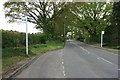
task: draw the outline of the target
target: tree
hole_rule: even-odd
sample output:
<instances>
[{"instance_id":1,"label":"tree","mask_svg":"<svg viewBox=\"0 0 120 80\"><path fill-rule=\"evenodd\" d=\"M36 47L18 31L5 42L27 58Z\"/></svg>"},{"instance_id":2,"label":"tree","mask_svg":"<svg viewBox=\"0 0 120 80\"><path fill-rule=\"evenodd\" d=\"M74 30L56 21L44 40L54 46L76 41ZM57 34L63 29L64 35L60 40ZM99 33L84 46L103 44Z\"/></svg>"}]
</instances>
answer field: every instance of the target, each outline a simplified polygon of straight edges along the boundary
<instances>
[{"instance_id":1,"label":"tree","mask_svg":"<svg viewBox=\"0 0 120 80\"><path fill-rule=\"evenodd\" d=\"M38 29L42 29L44 33L48 34L47 35L52 37L53 38L59 35L59 38L63 33L64 26L63 23L65 23L65 26L68 26L68 22L72 21L73 16L71 12L70 11L69 6L71 6L71 3L59 2L40 2L41 1L39 0L39 2L33 2L29 2L27 6L25 3L26 2L7 2L4 4L5 14L6 17L9 18L9 22L15 22L17 20L21 19L21 15L22 17L26 16L28 17L28 21L32 23L36 24L36 28Z\"/></svg>"},{"instance_id":2,"label":"tree","mask_svg":"<svg viewBox=\"0 0 120 80\"><path fill-rule=\"evenodd\" d=\"M53 3L44 2L40 2L40 1L38 2L29 2L28 6L27 4L26 6L25 2L7 2L4 4L5 14L6 17L9 17L9 22L13 22L19 19L22 19L20 18L26 16L28 17L28 21L37 25L39 25L39 27L43 29L44 32L48 31L47 30L46 26L47 27L50 20L53 19L52 12L54 9L52 6L53 6ZM37 27L38 29L38 26Z\"/></svg>"},{"instance_id":3,"label":"tree","mask_svg":"<svg viewBox=\"0 0 120 80\"><path fill-rule=\"evenodd\" d=\"M114 2L112 13L111 17L110 21L111 19L110 23L111 21L110 27L109 25L106 29L106 32L105 37L106 35L105 39L107 44L110 45L115 45L120 46L120 35L119 37L120 31L120 17L119 19L120 15L120 1L118 2Z\"/></svg>"},{"instance_id":4,"label":"tree","mask_svg":"<svg viewBox=\"0 0 120 80\"><path fill-rule=\"evenodd\" d=\"M87 3L83 3L83 5L81 6L77 5L76 8L77 6L77 10L74 11L74 14L76 14L78 22L77 20L77 23L81 29L85 30L89 33L88 37L90 34L91 38L91 41L95 41L93 42L99 41L100 32L105 29L106 26L109 25L109 16L111 12L112 7L112 3L98 2L91 2Z\"/></svg>"}]
</instances>

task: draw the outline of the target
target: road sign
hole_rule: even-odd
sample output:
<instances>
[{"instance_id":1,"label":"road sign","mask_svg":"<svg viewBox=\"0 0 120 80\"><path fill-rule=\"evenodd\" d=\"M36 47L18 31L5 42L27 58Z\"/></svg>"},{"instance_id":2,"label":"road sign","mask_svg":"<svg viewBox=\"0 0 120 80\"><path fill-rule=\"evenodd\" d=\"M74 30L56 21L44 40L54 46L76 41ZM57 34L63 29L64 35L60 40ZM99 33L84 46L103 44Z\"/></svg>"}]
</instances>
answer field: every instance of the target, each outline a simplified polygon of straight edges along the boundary
<instances>
[{"instance_id":1,"label":"road sign","mask_svg":"<svg viewBox=\"0 0 120 80\"><path fill-rule=\"evenodd\" d=\"M21 17L21 21L24 22L28 21L27 20L27 17Z\"/></svg>"},{"instance_id":2,"label":"road sign","mask_svg":"<svg viewBox=\"0 0 120 80\"><path fill-rule=\"evenodd\" d=\"M102 34L104 34L104 31L102 31Z\"/></svg>"},{"instance_id":3,"label":"road sign","mask_svg":"<svg viewBox=\"0 0 120 80\"><path fill-rule=\"evenodd\" d=\"M26 24L26 55L28 55L28 29L27 25L28 27L27 21L27 17L25 17L21 19L23 23L24 21Z\"/></svg>"},{"instance_id":4,"label":"road sign","mask_svg":"<svg viewBox=\"0 0 120 80\"><path fill-rule=\"evenodd\" d=\"M26 21L26 19L22 19L22 21Z\"/></svg>"}]
</instances>

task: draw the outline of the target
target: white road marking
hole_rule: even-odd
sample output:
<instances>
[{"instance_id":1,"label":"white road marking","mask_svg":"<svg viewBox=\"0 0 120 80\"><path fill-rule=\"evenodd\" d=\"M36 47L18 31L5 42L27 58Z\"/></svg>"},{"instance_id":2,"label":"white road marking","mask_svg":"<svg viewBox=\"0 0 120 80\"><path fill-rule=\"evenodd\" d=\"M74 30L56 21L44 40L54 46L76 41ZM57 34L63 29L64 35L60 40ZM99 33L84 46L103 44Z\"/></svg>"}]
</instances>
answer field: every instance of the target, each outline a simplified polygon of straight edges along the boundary
<instances>
[{"instance_id":1,"label":"white road marking","mask_svg":"<svg viewBox=\"0 0 120 80\"><path fill-rule=\"evenodd\" d=\"M87 53L90 54L90 52Z\"/></svg>"},{"instance_id":2,"label":"white road marking","mask_svg":"<svg viewBox=\"0 0 120 80\"><path fill-rule=\"evenodd\" d=\"M65 68L64 67L64 66L62 66L63 68L63 72Z\"/></svg>"},{"instance_id":3,"label":"white road marking","mask_svg":"<svg viewBox=\"0 0 120 80\"><path fill-rule=\"evenodd\" d=\"M84 50L86 50L82 47L79 47Z\"/></svg>"},{"instance_id":4,"label":"white road marking","mask_svg":"<svg viewBox=\"0 0 120 80\"><path fill-rule=\"evenodd\" d=\"M102 60L110 64L112 64L116 66L119 66L103 58L98 56L99 55L93 54L99 57L96 59ZM78 44L72 43L75 45L85 51L89 54L90 54L90 52L84 48L80 46L76 45ZM115 54L113 55L117 55L119 54ZM111 54L113 54L112 52ZM119 68L118 70L120 70Z\"/></svg>"},{"instance_id":5,"label":"white road marking","mask_svg":"<svg viewBox=\"0 0 120 80\"><path fill-rule=\"evenodd\" d=\"M90 52L84 48L83 47L79 47L88 53L89 55L90 53Z\"/></svg>"},{"instance_id":6,"label":"white road marking","mask_svg":"<svg viewBox=\"0 0 120 80\"><path fill-rule=\"evenodd\" d=\"M100 59L99 56L97 59L101 60Z\"/></svg>"},{"instance_id":7,"label":"white road marking","mask_svg":"<svg viewBox=\"0 0 120 80\"><path fill-rule=\"evenodd\" d=\"M119 68L118 70L120 70Z\"/></svg>"},{"instance_id":8,"label":"white road marking","mask_svg":"<svg viewBox=\"0 0 120 80\"><path fill-rule=\"evenodd\" d=\"M62 65L64 65L64 62L62 60Z\"/></svg>"},{"instance_id":9,"label":"white road marking","mask_svg":"<svg viewBox=\"0 0 120 80\"><path fill-rule=\"evenodd\" d=\"M111 64L113 64L113 63L103 58L99 57L97 59L105 61Z\"/></svg>"},{"instance_id":10,"label":"white road marking","mask_svg":"<svg viewBox=\"0 0 120 80\"><path fill-rule=\"evenodd\" d=\"M89 54L90 52L86 50L86 49L82 47L77 45L78 44L72 43L73 44L85 51Z\"/></svg>"},{"instance_id":11,"label":"white road marking","mask_svg":"<svg viewBox=\"0 0 120 80\"><path fill-rule=\"evenodd\" d=\"M65 70L64 65L64 61L62 57L63 57L62 51L61 53L60 51L59 56L62 60L62 66L63 70L62 73L63 71L63 76L66 78Z\"/></svg>"},{"instance_id":12,"label":"white road marking","mask_svg":"<svg viewBox=\"0 0 120 80\"><path fill-rule=\"evenodd\" d=\"M64 78L66 76L65 71L63 71Z\"/></svg>"},{"instance_id":13,"label":"white road marking","mask_svg":"<svg viewBox=\"0 0 120 80\"><path fill-rule=\"evenodd\" d=\"M66 77L66 74L65 74L65 67L64 67L64 62L62 61L63 75L64 75L64 77ZM62 59L63 60L63 59Z\"/></svg>"}]
</instances>

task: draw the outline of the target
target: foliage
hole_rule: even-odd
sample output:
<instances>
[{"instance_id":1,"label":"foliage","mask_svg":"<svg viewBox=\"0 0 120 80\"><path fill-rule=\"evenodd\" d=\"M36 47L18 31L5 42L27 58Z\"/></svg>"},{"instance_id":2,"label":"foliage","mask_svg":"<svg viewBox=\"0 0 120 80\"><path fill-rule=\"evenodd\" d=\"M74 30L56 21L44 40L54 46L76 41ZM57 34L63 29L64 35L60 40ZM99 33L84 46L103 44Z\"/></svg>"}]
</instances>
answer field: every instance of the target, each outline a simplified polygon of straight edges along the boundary
<instances>
[{"instance_id":1,"label":"foliage","mask_svg":"<svg viewBox=\"0 0 120 80\"><path fill-rule=\"evenodd\" d=\"M26 42L25 37L26 36L25 33L14 31L8 31L2 30L2 47L5 48L12 47L16 47L25 46L25 42L26 44L25 40ZM37 33L33 34L28 34L29 38L28 36L29 44L29 45L36 44L45 44L47 40L47 38L45 34L41 33Z\"/></svg>"},{"instance_id":2,"label":"foliage","mask_svg":"<svg viewBox=\"0 0 120 80\"><path fill-rule=\"evenodd\" d=\"M74 9L74 4L65 2L62 2L62 3L58 1L59 2L42 2L39 0L39 2L29 2L27 6L24 1L22 2L9 2L9 1L4 4L5 14L6 18L10 19L9 20L9 22L14 22L20 19L21 19L21 17L27 16L29 22L36 24L36 28L38 29L42 29L43 31L47 36L47 38L52 39L58 39L62 37L66 38L65 37L64 28L68 29L67 28L67 26L72 25L73 25L72 23L74 20L75 15L73 14L71 9ZM64 36L61 36L62 35Z\"/></svg>"},{"instance_id":3,"label":"foliage","mask_svg":"<svg viewBox=\"0 0 120 80\"><path fill-rule=\"evenodd\" d=\"M78 15L77 16L77 22L78 28L81 28L84 33L86 31L90 34L87 36L90 36L90 40L95 42L98 41L98 42L100 41L99 36L100 38L100 32L105 29L106 26L109 25L109 16L111 12L112 8L112 3L98 2L91 2L87 3L83 3L83 5L81 6L77 5L76 7L78 7L78 9L74 11L74 14Z\"/></svg>"},{"instance_id":4,"label":"foliage","mask_svg":"<svg viewBox=\"0 0 120 80\"><path fill-rule=\"evenodd\" d=\"M5 12L5 16L9 19L9 22L13 22L17 20L21 19L21 16L27 16L29 22L36 24L36 26L35 27L42 30L44 34L44 37L40 38L43 42L41 43L45 43L47 39L48 40L59 40L64 41L66 38L67 32L71 32L72 33L71 38L81 38L86 39L83 41L100 42L100 35L102 30L105 30L106 26L110 26L110 16L112 11L113 3L99 2L58 2L60 1L56 2L40 2L40 0L37 1L39 2L29 2L27 6L24 1L22 2L6 2L4 5ZM35 39L32 35L30 36L34 38L29 39L33 41L28 44L33 44L33 42L39 43L38 40L34 40ZM38 39L37 37L36 39Z\"/></svg>"},{"instance_id":5,"label":"foliage","mask_svg":"<svg viewBox=\"0 0 120 80\"><path fill-rule=\"evenodd\" d=\"M107 26L105 36L105 40L108 45L115 45L119 47L120 47L120 35L119 37L120 31L119 32L120 28L120 17L119 19L120 15L120 0L119 2L115 2L113 6L113 8L111 17L110 21L111 19L111 25L109 26Z\"/></svg>"},{"instance_id":6,"label":"foliage","mask_svg":"<svg viewBox=\"0 0 120 80\"><path fill-rule=\"evenodd\" d=\"M21 35L22 33L19 35L19 33L15 31L16 32L10 31L4 31L3 29L2 34L2 46L3 48L8 47L16 47L22 45L24 45L24 41L23 43L24 40L24 37ZM22 38L22 42L21 40Z\"/></svg>"}]
</instances>

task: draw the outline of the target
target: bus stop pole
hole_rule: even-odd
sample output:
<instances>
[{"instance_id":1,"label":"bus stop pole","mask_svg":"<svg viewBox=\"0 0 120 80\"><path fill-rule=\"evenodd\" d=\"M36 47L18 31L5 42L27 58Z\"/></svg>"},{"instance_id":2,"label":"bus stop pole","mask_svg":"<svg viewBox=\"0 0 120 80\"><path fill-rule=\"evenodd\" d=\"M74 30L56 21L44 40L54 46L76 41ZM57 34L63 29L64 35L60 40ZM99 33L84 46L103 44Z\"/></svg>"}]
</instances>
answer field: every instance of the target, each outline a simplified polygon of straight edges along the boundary
<instances>
[{"instance_id":1,"label":"bus stop pole","mask_svg":"<svg viewBox=\"0 0 120 80\"><path fill-rule=\"evenodd\" d=\"M28 55L28 27L27 20L27 16L26 18L26 55Z\"/></svg>"}]
</instances>

